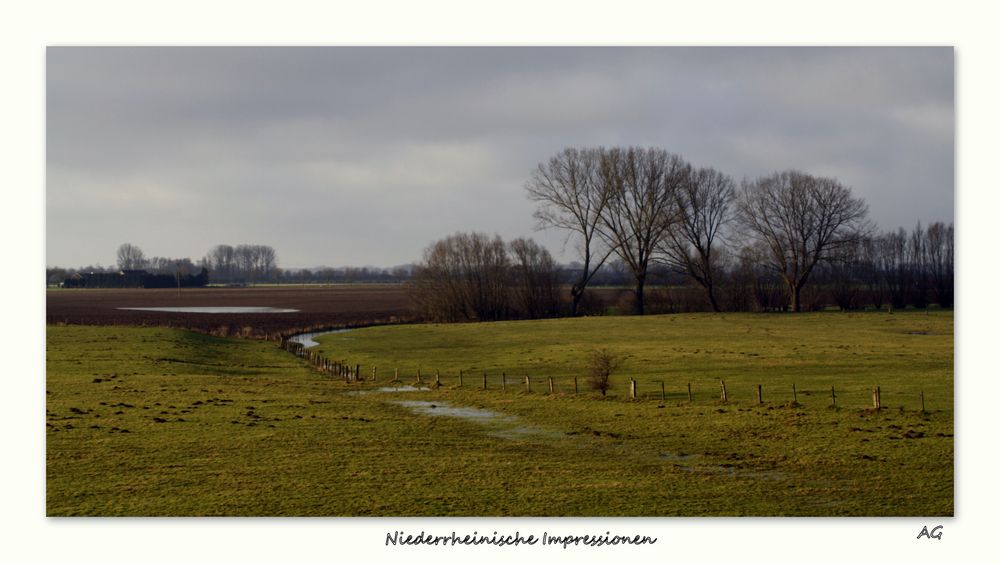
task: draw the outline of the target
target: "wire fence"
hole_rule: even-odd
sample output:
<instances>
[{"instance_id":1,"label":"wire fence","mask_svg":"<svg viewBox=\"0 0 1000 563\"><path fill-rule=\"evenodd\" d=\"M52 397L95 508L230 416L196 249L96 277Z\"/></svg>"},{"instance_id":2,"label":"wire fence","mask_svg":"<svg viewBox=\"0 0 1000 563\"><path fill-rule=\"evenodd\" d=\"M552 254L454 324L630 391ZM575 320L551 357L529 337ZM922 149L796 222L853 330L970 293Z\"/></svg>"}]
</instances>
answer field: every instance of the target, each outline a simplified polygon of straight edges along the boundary
<instances>
[{"instance_id":1,"label":"wire fence","mask_svg":"<svg viewBox=\"0 0 1000 563\"><path fill-rule=\"evenodd\" d=\"M545 394L555 396L590 395L604 395L609 398L632 401L654 401L679 404L752 404L772 406L886 409L891 408L927 412L929 404L923 390L884 392L878 384L869 388L856 384L820 386L814 384L801 387L796 384L752 384L745 382L727 384L723 378L708 382L705 378L689 381L645 378L641 380L625 376L616 377L612 388L603 392L594 386L587 377L563 376L516 375L505 372L463 371L443 373L437 369L402 372L397 368L381 369L376 365L366 366L328 357L308 349L301 343L282 338L281 348L303 359L325 376L349 383L370 383L398 386L408 385L429 389L456 388L522 394Z\"/></svg>"}]
</instances>

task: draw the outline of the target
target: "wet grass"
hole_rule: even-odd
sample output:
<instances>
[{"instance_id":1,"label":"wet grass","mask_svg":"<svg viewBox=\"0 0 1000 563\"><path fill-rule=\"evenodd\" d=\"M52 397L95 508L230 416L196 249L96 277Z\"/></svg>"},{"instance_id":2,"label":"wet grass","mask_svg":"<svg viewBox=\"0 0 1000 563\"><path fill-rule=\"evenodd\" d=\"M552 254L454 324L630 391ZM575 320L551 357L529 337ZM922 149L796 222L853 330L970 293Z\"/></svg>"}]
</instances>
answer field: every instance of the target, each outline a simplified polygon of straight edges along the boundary
<instances>
[{"instance_id":1,"label":"wet grass","mask_svg":"<svg viewBox=\"0 0 1000 563\"><path fill-rule=\"evenodd\" d=\"M832 329L811 331L816 358L796 358L795 381L838 379L834 362L819 361L837 345L875 345L887 389L907 380L915 382L899 392L925 388L950 398L928 403L928 413L894 405L877 413L860 405L831 409L818 396L794 407L776 399L758 406L736 381L737 366L728 366L734 380L730 403L717 402L714 385L690 405L676 388L665 402L649 398L632 403L617 396L604 401L592 394L525 392L512 384L506 393L449 382L435 390L400 393L350 393L385 386L385 375L377 383L347 384L322 375L270 343L222 339L179 330L106 327L49 327L47 358L47 512L51 515L603 515L947 515L953 512L953 432L950 315L897 315L879 340L856 333L882 330L882 316L836 319ZM528 369L541 375L543 365L567 378L577 369L573 353L559 348L570 336L592 334L608 347L618 341L673 356L671 372L625 364L631 376L648 383L666 373L689 374L696 363L656 339L673 335L671 323L681 323L671 345L693 355L698 316L648 319L590 319L519 324L520 345L505 324L367 329L323 338L324 346L367 366L377 355L384 374L391 363L407 369L434 361L443 369ZM741 330L783 335L797 323L818 323L812 316L739 318ZM427 416L427 404L487 410L501 417ZM705 342L733 342L729 355L743 351L744 342L712 336L722 327L713 316L703 316ZM908 350L907 337L926 339L909 351L920 363L893 360L893 347ZM771 372L750 370L756 363L744 360L749 383ZM476 330L483 330L484 357L476 357ZM723 352L714 345L701 344L698 354ZM931 334L907 335L913 325ZM763 365L784 365L768 355ZM604 331L586 324L608 322ZM630 334L628 320L642 325ZM860 374L853 386L869 385ZM417 410L405 401L423 401Z\"/></svg>"}]
</instances>

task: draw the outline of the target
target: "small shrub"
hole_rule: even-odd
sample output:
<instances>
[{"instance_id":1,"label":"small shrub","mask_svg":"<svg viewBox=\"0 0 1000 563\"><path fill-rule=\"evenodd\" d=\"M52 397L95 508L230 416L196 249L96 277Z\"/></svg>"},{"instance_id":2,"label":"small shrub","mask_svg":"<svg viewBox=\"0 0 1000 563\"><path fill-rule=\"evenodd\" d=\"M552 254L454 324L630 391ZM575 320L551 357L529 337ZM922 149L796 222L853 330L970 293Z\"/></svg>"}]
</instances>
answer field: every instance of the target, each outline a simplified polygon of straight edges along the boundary
<instances>
[{"instance_id":1,"label":"small shrub","mask_svg":"<svg viewBox=\"0 0 1000 563\"><path fill-rule=\"evenodd\" d=\"M626 356L612 352L607 349L600 349L592 352L588 361L588 382L591 388L601 392L602 396L606 396L607 390L611 388L610 377L621 365L625 361Z\"/></svg>"}]
</instances>

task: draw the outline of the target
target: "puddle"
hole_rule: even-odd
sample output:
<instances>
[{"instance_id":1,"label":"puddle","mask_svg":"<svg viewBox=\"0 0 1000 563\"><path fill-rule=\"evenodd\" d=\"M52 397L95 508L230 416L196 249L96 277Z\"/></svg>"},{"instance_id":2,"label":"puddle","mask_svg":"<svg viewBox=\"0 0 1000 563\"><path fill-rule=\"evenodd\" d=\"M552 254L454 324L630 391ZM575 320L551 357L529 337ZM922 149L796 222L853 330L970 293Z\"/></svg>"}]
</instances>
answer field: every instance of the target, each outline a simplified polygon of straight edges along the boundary
<instances>
[{"instance_id":1,"label":"puddle","mask_svg":"<svg viewBox=\"0 0 1000 563\"><path fill-rule=\"evenodd\" d=\"M465 407L455 407L443 402L415 401L394 401L394 403L410 409L418 413L433 416L443 416L478 421L515 422L516 417L484 409Z\"/></svg>"},{"instance_id":2,"label":"puddle","mask_svg":"<svg viewBox=\"0 0 1000 563\"><path fill-rule=\"evenodd\" d=\"M319 345L319 343L313 339L322 335L347 332L354 329L335 329L333 330L321 331L298 334L289 338L290 341L303 344L304 348L311 348ZM295 310L286 310L290 312Z\"/></svg>"},{"instance_id":3,"label":"puddle","mask_svg":"<svg viewBox=\"0 0 1000 563\"><path fill-rule=\"evenodd\" d=\"M400 385L402 386L390 387L382 387L374 389L359 390L346 392L347 395L357 396L375 393L390 393L407 392L428 391L432 389L428 387L417 387L410 385Z\"/></svg>"},{"instance_id":4,"label":"puddle","mask_svg":"<svg viewBox=\"0 0 1000 563\"><path fill-rule=\"evenodd\" d=\"M191 306L189 307L119 307L118 310L148 311L161 312L189 313L226 314L249 314L272 313L288 313L299 312L299 309L291 309L268 307L215 306Z\"/></svg>"},{"instance_id":5,"label":"puddle","mask_svg":"<svg viewBox=\"0 0 1000 563\"><path fill-rule=\"evenodd\" d=\"M531 426L525 426L518 417L484 409L467 407L456 407L443 402L417 401L393 401L394 404L403 406L419 414L431 416L441 416L468 420L489 427L488 436L511 440L517 440L534 438L555 439L566 438L563 434L553 431Z\"/></svg>"}]
</instances>

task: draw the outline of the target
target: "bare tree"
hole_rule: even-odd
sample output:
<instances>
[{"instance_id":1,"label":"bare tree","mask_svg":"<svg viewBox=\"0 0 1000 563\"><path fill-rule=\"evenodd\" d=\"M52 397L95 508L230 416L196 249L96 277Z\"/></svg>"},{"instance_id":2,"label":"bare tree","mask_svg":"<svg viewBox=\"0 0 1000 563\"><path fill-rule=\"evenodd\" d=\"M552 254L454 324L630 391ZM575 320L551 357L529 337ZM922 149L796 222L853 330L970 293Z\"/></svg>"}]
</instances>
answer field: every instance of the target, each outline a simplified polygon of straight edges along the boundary
<instances>
[{"instance_id":1,"label":"bare tree","mask_svg":"<svg viewBox=\"0 0 1000 563\"><path fill-rule=\"evenodd\" d=\"M850 190L834 179L816 177L797 171L787 171L743 183L739 207L741 219L749 234L767 246L769 266L780 275L787 287L792 311L801 311L801 292L818 262L825 260L834 249L860 240L871 229L866 221L867 207L863 200L853 197Z\"/></svg>"},{"instance_id":2,"label":"bare tree","mask_svg":"<svg viewBox=\"0 0 1000 563\"><path fill-rule=\"evenodd\" d=\"M600 217L607 206L609 191L604 189L598 178L599 150L567 148L536 168L525 186L529 199L540 204L534 214L540 228L554 228L566 230L577 238L582 267L571 288L571 315L576 316L587 286L613 251L613 248L602 248L597 233L600 223Z\"/></svg>"},{"instance_id":3,"label":"bare tree","mask_svg":"<svg viewBox=\"0 0 1000 563\"><path fill-rule=\"evenodd\" d=\"M866 299L877 309L881 309L885 301L887 293L884 277L881 272L881 259L880 254L882 246L881 237L869 236L862 240L858 248L858 258L859 276L866 289Z\"/></svg>"},{"instance_id":4,"label":"bare tree","mask_svg":"<svg viewBox=\"0 0 1000 563\"><path fill-rule=\"evenodd\" d=\"M891 307L897 309L904 309L908 302L908 293L911 285L912 271L907 262L907 235L902 227L896 231L882 234L878 238L877 248L878 270Z\"/></svg>"},{"instance_id":5,"label":"bare tree","mask_svg":"<svg viewBox=\"0 0 1000 563\"><path fill-rule=\"evenodd\" d=\"M835 304L842 310L852 310L858 308L861 289L864 285L864 268L862 262L863 246L866 239L850 244L845 244L832 251L826 267L825 283L829 288L830 294Z\"/></svg>"},{"instance_id":6,"label":"bare tree","mask_svg":"<svg viewBox=\"0 0 1000 563\"><path fill-rule=\"evenodd\" d=\"M954 302L954 228L952 224L946 225L940 222L930 224L927 230L927 252L928 268L935 300L942 307L952 307Z\"/></svg>"},{"instance_id":7,"label":"bare tree","mask_svg":"<svg viewBox=\"0 0 1000 563\"><path fill-rule=\"evenodd\" d=\"M145 268L147 263L144 253L139 247L129 243L123 243L118 247L117 254L117 264L119 269L124 270L137 270Z\"/></svg>"},{"instance_id":8,"label":"bare tree","mask_svg":"<svg viewBox=\"0 0 1000 563\"><path fill-rule=\"evenodd\" d=\"M277 267L277 256L273 247L266 245L256 245L256 268L261 279L266 280L271 279Z\"/></svg>"},{"instance_id":9,"label":"bare tree","mask_svg":"<svg viewBox=\"0 0 1000 563\"><path fill-rule=\"evenodd\" d=\"M907 262L911 272L910 302L917 308L927 308L930 290L930 276L928 271L927 248L925 232L919 222L909 236L907 243Z\"/></svg>"},{"instance_id":10,"label":"bare tree","mask_svg":"<svg viewBox=\"0 0 1000 563\"><path fill-rule=\"evenodd\" d=\"M656 148L645 149L630 147L625 149L617 148L601 151L599 175L604 190L608 190L608 201L601 215L598 233L630 269L635 285L635 310L640 315L645 313L644 291L650 263L655 251L674 219L672 211L675 191L681 187L690 173L689 166L680 157Z\"/></svg>"},{"instance_id":11,"label":"bare tree","mask_svg":"<svg viewBox=\"0 0 1000 563\"><path fill-rule=\"evenodd\" d=\"M229 245L222 244L212 247L204 259L207 268L212 271L214 278L221 281L232 281L235 275L236 267L235 249Z\"/></svg>"},{"instance_id":12,"label":"bare tree","mask_svg":"<svg viewBox=\"0 0 1000 563\"><path fill-rule=\"evenodd\" d=\"M519 238L511 241L508 245L512 261L511 281L512 287L513 306L518 309L520 316L531 318L539 318L555 316L559 311L559 302L557 290L557 275L556 264L547 250L530 239Z\"/></svg>"},{"instance_id":13,"label":"bare tree","mask_svg":"<svg viewBox=\"0 0 1000 563\"><path fill-rule=\"evenodd\" d=\"M721 309L715 292L717 263L719 259L718 245L723 227L732 219L732 205L736 196L735 184L730 177L711 168L702 168L697 170L690 169L688 176L673 193L673 204L669 210L672 216L664 219L673 225L665 231L665 235L658 247L666 264L673 269L688 276L705 289L712 309L718 313Z\"/></svg>"},{"instance_id":14,"label":"bare tree","mask_svg":"<svg viewBox=\"0 0 1000 563\"><path fill-rule=\"evenodd\" d=\"M506 318L509 313L508 299L510 263L504 243L498 236L490 237L481 233L457 233L434 243L425 250L423 262L415 267L411 287L414 298L422 312L430 318L449 321L466 320L492 321Z\"/></svg>"}]
</instances>

